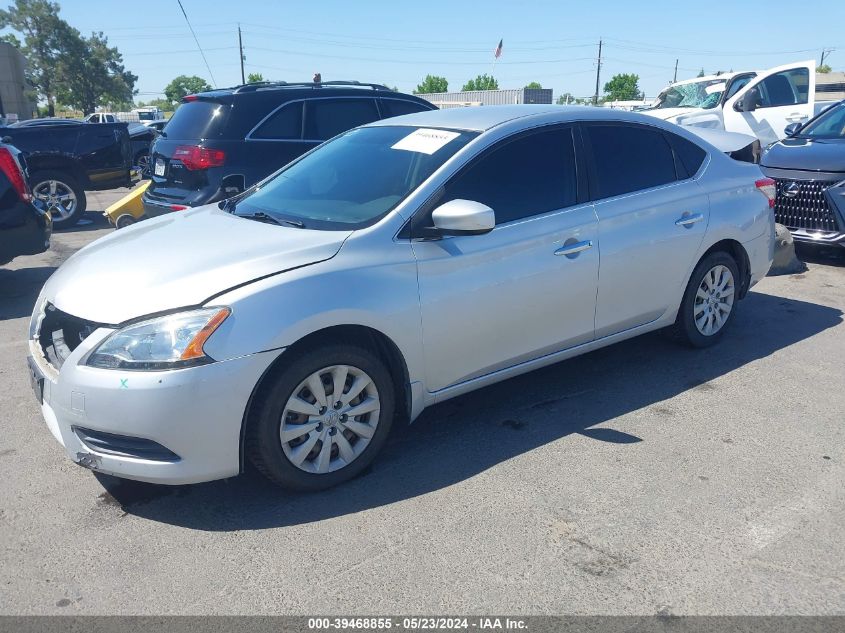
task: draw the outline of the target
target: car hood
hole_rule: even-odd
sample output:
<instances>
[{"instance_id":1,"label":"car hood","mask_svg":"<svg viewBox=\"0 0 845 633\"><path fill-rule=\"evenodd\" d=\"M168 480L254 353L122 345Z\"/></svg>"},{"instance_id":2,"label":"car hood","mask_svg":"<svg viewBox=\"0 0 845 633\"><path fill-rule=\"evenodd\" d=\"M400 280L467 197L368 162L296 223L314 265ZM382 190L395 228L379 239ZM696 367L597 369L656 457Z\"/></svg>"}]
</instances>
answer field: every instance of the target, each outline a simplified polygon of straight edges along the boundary
<instances>
[{"instance_id":1,"label":"car hood","mask_svg":"<svg viewBox=\"0 0 845 633\"><path fill-rule=\"evenodd\" d=\"M704 111L699 108L683 107L685 108L657 108L639 111L640 113L664 120L670 120L679 115L685 115L698 113Z\"/></svg>"},{"instance_id":2,"label":"car hood","mask_svg":"<svg viewBox=\"0 0 845 633\"><path fill-rule=\"evenodd\" d=\"M172 213L115 232L90 244L69 258L51 277L41 296L64 312L87 320L109 324L118 324L130 319L176 308L201 304L211 297L233 287L267 276L329 259L336 254L351 231L321 231L274 225L238 217L221 210L214 204L184 212Z\"/></svg>"},{"instance_id":3,"label":"car hood","mask_svg":"<svg viewBox=\"0 0 845 633\"><path fill-rule=\"evenodd\" d=\"M845 172L845 138L835 139L788 138L777 142L768 147L761 158L761 165L766 167L798 170L836 172Z\"/></svg>"}]
</instances>

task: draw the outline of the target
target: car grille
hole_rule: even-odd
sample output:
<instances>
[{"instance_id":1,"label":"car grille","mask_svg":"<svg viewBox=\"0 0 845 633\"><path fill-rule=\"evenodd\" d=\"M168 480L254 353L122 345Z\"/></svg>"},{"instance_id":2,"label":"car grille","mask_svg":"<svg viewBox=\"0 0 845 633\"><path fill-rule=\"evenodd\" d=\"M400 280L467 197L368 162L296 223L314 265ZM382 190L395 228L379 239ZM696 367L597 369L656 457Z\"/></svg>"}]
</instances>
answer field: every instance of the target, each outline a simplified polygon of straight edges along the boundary
<instances>
[{"instance_id":1,"label":"car grille","mask_svg":"<svg viewBox=\"0 0 845 633\"><path fill-rule=\"evenodd\" d=\"M37 337L45 358L55 369L59 369L70 354L95 330L101 326L97 323L86 321L63 312L51 304L47 304Z\"/></svg>"},{"instance_id":2,"label":"car grille","mask_svg":"<svg viewBox=\"0 0 845 633\"><path fill-rule=\"evenodd\" d=\"M825 190L839 181L825 181L781 179L776 179L775 220L790 229L802 229L810 231L834 232L839 230L836 217L825 196ZM799 189L796 196L788 197L784 194L784 188L794 184L798 185Z\"/></svg>"}]
</instances>

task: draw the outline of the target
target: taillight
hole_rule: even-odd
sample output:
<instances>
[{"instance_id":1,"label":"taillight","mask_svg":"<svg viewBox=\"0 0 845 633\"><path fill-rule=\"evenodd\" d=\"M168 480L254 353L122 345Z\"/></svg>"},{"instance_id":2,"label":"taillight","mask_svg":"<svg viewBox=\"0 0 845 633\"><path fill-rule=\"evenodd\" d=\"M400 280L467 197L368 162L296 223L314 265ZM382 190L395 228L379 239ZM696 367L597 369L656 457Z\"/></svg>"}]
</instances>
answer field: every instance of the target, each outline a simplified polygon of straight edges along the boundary
<instances>
[{"instance_id":1,"label":"taillight","mask_svg":"<svg viewBox=\"0 0 845 633\"><path fill-rule=\"evenodd\" d=\"M176 147L171 159L179 159L188 170L202 170L223 165L225 160L225 154L224 150L205 148L193 145L184 145Z\"/></svg>"},{"instance_id":2,"label":"taillight","mask_svg":"<svg viewBox=\"0 0 845 633\"><path fill-rule=\"evenodd\" d=\"M755 180L755 185L760 192L768 199L769 208L774 208L776 196L776 185L775 180L768 178Z\"/></svg>"},{"instance_id":3,"label":"taillight","mask_svg":"<svg viewBox=\"0 0 845 633\"><path fill-rule=\"evenodd\" d=\"M30 192L22 171L17 161L7 148L3 147L0 150L0 168L11 183L20 198L23 202L29 202L31 198Z\"/></svg>"},{"instance_id":4,"label":"taillight","mask_svg":"<svg viewBox=\"0 0 845 633\"><path fill-rule=\"evenodd\" d=\"M195 101L198 99L197 95L191 94L183 97L182 100L184 102L190 102Z\"/></svg>"}]
</instances>

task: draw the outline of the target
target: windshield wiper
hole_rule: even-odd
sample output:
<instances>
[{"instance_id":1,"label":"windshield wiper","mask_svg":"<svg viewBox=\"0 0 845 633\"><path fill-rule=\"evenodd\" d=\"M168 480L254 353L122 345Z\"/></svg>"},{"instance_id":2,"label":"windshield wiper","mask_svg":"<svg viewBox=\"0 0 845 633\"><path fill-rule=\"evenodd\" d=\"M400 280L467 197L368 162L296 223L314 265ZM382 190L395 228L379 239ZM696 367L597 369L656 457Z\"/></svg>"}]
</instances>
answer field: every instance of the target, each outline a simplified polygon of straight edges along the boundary
<instances>
[{"instance_id":1,"label":"windshield wiper","mask_svg":"<svg viewBox=\"0 0 845 633\"><path fill-rule=\"evenodd\" d=\"M258 221L280 225L286 225L293 226L297 228L305 228L304 223L298 220L279 218L262 211L257 211L250 214L233 214L241 217Z\"/></svg>"}]
</instances>

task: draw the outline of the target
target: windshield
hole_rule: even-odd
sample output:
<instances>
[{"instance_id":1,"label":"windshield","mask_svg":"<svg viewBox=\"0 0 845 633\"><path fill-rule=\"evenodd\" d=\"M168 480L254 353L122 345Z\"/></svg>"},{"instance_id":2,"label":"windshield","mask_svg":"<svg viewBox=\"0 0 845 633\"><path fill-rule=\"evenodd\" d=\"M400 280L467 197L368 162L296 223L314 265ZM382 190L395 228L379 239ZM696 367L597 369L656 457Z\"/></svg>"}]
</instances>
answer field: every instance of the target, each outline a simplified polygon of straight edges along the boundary
<instances>
[{"instance_id":1,"label":"windshield","mask_svg":"<svg viewBox=\"0 0 845 633\"><path fill-rule=\"evenodd\" d=\"M478 134L427 128L397 127L367 127L353 130L323 145L263 183L236 203L232 210L236 214L245 216L266 214L275 219L314 229L351 229L366 226L384 216L461 148Z\"/></svg>"},{"instance_id":2,"label":"windshield","mask_svg":"<svg viewBox=\"0 0 845 633\"><path fill-rule=\"evenodd\" d=\"M671 86L659 94L654 109L678 108L699 108L708 109L716 107L719 103L725 87L725 81L721 79L712 79L696 82Z\"/></svg>"},{"instance_id":3,"label":"windshield","mask_svg":"<svg viewBox=\"0 0 845 633\"><path fill-rule=\"evenodd\" d=\"M139 120L151 120L149 121L156 120L155 113L151 111L142 111L138 112L138 116Z\"/></svg>"},{"instance_id":4,"label":"windshield","mask_svg":"<svg viewBox=\"0 0 845 633\"><path fill-rule=\"evenodd\" d=\"M818 117L802 128L796 136L804 138L845 138L845 103L840 103L825 111Z\"/></svg>"}]
</instances>

